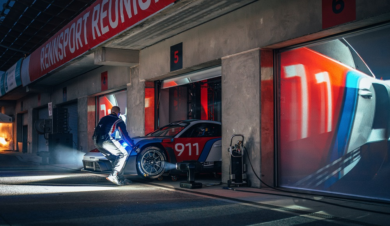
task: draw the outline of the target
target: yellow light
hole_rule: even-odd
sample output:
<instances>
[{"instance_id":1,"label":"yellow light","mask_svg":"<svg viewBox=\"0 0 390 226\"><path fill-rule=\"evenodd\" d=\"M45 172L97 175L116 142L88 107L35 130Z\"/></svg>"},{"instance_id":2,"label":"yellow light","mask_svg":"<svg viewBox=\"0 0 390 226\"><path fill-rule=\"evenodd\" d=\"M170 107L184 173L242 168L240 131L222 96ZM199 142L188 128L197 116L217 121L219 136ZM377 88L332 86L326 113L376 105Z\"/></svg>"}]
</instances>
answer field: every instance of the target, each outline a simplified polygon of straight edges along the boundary
<instances>
[{"instance_id":1,"label":"yellow light","mask_svg":"<svg viewBox=\"0 0 390 226\"><path fill-rule=\"evenodd\" d=\"M7 142L5 138L1 137L0 138L0 144L5 145L7 144Z\"/></svg>"}]
</instances>

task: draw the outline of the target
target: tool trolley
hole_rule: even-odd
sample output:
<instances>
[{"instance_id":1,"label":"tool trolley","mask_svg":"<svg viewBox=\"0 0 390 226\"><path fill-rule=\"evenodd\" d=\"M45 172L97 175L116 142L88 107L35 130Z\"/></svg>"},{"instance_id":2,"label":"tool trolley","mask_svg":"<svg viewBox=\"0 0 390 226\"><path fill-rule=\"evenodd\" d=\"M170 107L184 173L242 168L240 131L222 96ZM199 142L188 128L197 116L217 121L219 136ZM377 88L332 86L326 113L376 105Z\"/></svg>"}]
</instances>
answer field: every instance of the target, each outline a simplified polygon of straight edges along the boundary
<instances>
[{"instance_id":1,"label":"tool trolley","mask_svg":"<svg viewBox=\"0 0 390 226\"><path fill-rule=\"evenodd\" d=\"M246 171L246 164L244 164L244 158L246 150L244 147L244 136L240 134L234 134L231 139L230 144L228 151L230 154L229 178L227 182L228 187L235 186L246 186L250 187L251 186L251 182L250 181L247 177ZM233 145L233 138L238 137L242 139L238 139L237 143Z\"/></svg>"}]
</instances>

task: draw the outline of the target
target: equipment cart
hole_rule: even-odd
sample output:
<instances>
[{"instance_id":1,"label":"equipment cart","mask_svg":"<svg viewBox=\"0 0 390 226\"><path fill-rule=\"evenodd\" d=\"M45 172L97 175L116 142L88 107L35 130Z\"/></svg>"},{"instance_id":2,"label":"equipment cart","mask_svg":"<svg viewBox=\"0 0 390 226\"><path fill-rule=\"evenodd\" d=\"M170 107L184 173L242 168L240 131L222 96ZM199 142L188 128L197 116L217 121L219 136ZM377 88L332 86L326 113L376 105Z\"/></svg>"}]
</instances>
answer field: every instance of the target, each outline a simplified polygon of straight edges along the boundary
<instances>
[{"instance_id":1,"label":"equipment cart","mask_svg":"<svg viewBox=\"0 0 390 226\"><path fill-rule=\"evenodd\" d=\"M250 181L247 177L246 172L246 164L244 164L244 159L245 151L246 151L244 147L244 136L240 134L234 134L231 139L230 146L227 151L230 153L229 181L228 179L227 183L228 187L235 186L246 186L250 187L251 185ZM236 137L240 137L242 138L237 141L237 143L233 145L233 139Z\"/></svg>"}]
</instances>

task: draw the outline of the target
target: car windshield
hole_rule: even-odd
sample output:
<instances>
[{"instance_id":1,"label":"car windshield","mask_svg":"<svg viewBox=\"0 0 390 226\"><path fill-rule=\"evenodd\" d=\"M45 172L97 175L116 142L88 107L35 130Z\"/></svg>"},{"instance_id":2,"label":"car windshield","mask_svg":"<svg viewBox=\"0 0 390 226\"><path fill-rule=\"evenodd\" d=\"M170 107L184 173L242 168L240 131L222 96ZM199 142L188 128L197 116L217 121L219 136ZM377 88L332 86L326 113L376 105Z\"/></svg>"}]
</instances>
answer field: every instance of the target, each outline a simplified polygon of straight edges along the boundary
<instances>
[{"instance_id":1,"label":"car windshield","mask_svg":"<svg viewBox=\"0 0 390 226\"><path fill-rule=\"evenodd\" d=\"M188 126L188 124L186 123L181 123L179 124L171 124L163 127L153 132L146 135L146 136L155 137L173 137L183 130L184 128Z\"/></svg>"}]
</instances>

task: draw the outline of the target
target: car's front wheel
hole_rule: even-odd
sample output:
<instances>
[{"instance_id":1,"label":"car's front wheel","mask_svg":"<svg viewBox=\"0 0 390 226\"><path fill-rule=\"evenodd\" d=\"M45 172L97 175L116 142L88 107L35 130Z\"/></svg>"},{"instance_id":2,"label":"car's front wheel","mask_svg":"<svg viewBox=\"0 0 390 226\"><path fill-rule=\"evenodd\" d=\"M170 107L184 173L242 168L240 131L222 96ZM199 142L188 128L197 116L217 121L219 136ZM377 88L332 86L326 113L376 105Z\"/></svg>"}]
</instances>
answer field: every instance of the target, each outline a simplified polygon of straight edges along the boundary
<instances>
[{"instance_id":1,"label":"car's front wheel","mask_svg":"<svg viewBox=\"0 0 390 226\"><path fill-rule=\"evenodd\" d=\"M164 172L166 160L166 156L164 152L160 148L153 146L151 146L144 149L138 154L137 159L137 169L139 176L147 178L152 178L152 179L160 177Z\"/></svg>"}]
</instances>

